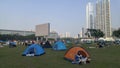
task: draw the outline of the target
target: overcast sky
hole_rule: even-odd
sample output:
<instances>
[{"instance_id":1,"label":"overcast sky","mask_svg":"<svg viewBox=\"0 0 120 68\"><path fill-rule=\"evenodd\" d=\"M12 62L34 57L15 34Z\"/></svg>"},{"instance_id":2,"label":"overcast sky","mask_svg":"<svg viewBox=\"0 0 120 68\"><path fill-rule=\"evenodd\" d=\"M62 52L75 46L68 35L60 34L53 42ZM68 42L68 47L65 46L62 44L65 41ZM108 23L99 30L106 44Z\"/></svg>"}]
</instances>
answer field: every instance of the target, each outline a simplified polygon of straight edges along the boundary
<instances>
[{"instance_id":1,"label":"overcast sky","mask_svg":"<svg viewBox=\"0 0 120 68\"><path fill-rule=\"evenodd\" d=\"M96 0L0 0L0 29L20 30L35 30L35 25L46 23L50 22L52 31L53 29L60 33L70 32L73 35L77 35L81 30L81 28L86 26L86 4L89 2L93 2L95 6L95 4ZM117 28L120 27L120 0L111 0L111 12L112 26L113 28Z\"/></svg>"}]
</instances>

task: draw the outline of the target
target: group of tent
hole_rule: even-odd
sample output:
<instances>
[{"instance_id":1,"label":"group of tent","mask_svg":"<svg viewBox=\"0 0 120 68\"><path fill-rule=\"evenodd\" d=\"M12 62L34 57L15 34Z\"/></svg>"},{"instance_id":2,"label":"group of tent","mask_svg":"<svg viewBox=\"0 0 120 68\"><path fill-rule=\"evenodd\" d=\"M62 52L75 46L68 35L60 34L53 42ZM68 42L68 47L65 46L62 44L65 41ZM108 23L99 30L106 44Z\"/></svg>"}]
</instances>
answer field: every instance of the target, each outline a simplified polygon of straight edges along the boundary
<instances>
[{"instance_id":1,"label":"group of tent","mask_svg":"<svg viewBox=\"0 0 120 68\"><path fill-rule=\"evenodd\" d=\"M86 57L89 58L90 56L88 52L83 48L79 46L76 46L69 48L66 52L64 56L64 58L71 61L75 60L74 56L76 55L78 51L81 51L81 54ZM45 52L45 51L42 46L41 46L37 44L32 44L32 45L27 47L22 54L23 56L27 56L29 54L35 54L32 56L39 56L44 54ZM63 42L59 41L55 43L52 47L53 50L66 50L67 49L66 46Z\"/></svg>"},{"instance_id":2,"label":"group of tent","mask_svg":"<svg viewBox=\"0 0 120 68\"><path fill-rule=\"evenodd\" d=\"M54 50L66 50L67 49L65 44L63 42L60 41L56 42L52 47L47 41L46 44L42 46L38 44L32 44L25 49L22 55L25 56L28 54L35 54L33 55L38 56L45 53L44 49L42 48L52 48Z\"/></svg>"}]
</instances>

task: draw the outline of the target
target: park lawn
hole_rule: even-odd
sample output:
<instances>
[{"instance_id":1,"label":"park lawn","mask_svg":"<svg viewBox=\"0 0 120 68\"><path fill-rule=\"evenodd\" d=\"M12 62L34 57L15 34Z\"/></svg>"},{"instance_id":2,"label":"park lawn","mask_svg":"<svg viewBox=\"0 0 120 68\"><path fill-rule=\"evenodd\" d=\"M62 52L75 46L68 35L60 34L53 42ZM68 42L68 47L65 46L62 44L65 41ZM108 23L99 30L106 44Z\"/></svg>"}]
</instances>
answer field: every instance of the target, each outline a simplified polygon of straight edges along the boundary
<instances>
[{"instance_id":1,"label":"park lawn","mask_svg":"<svg viewBox=\"0 0 120 68\"><path fill-rule=\"evenodd\" d=\"M44 55L32 57L25 56L21 56L22 53L26 47L24 46L18 46L15 48L10 48L6 46L2 48L0 48L0 68L120 68L120 46L113 46L102 48L88 48L89 45L84 45L83 47L88 51L91 57L91 62L87 64L77 65L79 64L73 64L70 62L64 59L64 55L66 51L55 51L51 49L45 49L45 53L46 52ZM68 46L68 48L72 47L73 46Z\"/></svg>"}]
</instances>

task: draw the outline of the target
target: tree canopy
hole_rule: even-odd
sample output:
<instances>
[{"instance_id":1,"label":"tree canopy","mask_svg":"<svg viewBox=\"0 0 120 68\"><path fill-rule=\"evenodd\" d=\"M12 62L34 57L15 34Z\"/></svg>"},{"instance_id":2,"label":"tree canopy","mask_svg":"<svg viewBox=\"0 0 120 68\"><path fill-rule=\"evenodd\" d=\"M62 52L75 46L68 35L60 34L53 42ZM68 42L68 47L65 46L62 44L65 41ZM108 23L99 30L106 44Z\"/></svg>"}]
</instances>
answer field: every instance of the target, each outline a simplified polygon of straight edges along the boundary
<instances>
[{"instance_id":1,"label":"tree canopy","mask_svg":"<svg viewBox=\"0 0 120 68\"><path fill-rule=\"evenodd\" d=\"M99 29L87 29L87 33L88 37L90 37L99 38L104 36L104 33Z\"/></svg>"},{"instance_id":2,"label":"tree canopy","mask_svg":"<svg viewBox=\"0 0 120 68\"><path fill-rule=\"evenodd\" d=\"M3 34L5 35L0 35L0 40L5 40L3 41L10 40L35 40L35 35L33 34L34 35L23 36L15 34L11 35L12 34Z\"/></svg>"},{"instance_id":3,"label":"tree canopy","mask_svg":"<svg viewBox=\"0 0 120 68\"><path fill-rule=\"evenodd\" d=\"M115 37L116 37L120 38L120 28L117 30L113 31L113 34L111 34Z\"/></svg>"}]
</instances>

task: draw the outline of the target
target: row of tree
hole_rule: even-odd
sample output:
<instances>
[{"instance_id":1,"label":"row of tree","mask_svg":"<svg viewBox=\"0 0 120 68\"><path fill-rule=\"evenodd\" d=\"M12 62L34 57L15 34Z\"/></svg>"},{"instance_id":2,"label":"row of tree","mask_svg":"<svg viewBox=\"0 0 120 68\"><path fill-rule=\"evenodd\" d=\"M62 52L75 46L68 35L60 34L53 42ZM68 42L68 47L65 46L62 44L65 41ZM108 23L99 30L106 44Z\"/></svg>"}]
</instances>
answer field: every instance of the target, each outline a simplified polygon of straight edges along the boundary
<instances>
[{"instance_id":1,"label":"row of tree","mask_svg":"<svg viewBox=\"0 0 120 68\"><path fill-rule=\"evenodd\" d=\"M115 37L120 38L120 28L117 30L113 31L113 35L111 36Z\"/></svg>"},{"instance_id":2,"label":"row of tree","mask_svg":"<svg viewBox=\"0 0 120 68\"><path fill-rule=\"evenodd\" d=\"M87 29L86 35L89 37L100 38L100 37L104 37L105 34L99 29ZM115 37L120 38L120 28L117 30L113 31L112 36Z\"/></svg>"},{"instance_id":3,"label":"row of tree","mask_svg":"<svg viewBox=\"0 0 120 68\"><path fill-rule=\"evenodd\" d=\"M96 38L103 37L105 34L99 29L87 29L87 33L85 34L89 37L92 37Z\"/></svg>"},{"instance_id":4,"label":"row of tree","mask_svg":"<svg viewBox=\"0 0 120 68\"><path fill-rule=\"evenodd\" d=\"M12 34L3 34L5 35L0 35L0 40L5 40L3 41L12 40L35 40L35 35L34 34L32 35L24 36L16 34L10 35Z\"/></svg>"}]
</instances>

